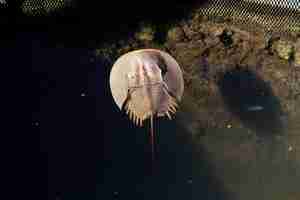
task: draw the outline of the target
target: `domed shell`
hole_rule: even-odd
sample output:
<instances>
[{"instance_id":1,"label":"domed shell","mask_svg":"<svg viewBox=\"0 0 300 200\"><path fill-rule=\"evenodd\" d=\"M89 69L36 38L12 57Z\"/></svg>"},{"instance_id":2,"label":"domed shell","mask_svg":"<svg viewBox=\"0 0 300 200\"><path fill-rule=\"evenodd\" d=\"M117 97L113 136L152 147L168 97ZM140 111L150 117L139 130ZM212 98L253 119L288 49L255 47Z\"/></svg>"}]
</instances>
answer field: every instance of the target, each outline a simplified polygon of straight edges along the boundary
<instances>
[{"instance_id":1,"label":"domed shell","mask_svg":"<svg viewBox=\"0 0 300 200\"><path fill-rule=\"evenodd\" d=\"M147 62L155 62L162 70L162 75L163 81L166 85L169 91L174 97L177 101L181 101L184 89L184 82L181 69L179 65L175 59L167 53L163 51L155 49L142 49L140 50L135 50L127 53L118 58L114 64L111 70L110 75L110 87L112 94L113 98L120 110L121 110L125 102L128 95L129 88L128 81L128 77L131 73L135 72L139 64L139 60ZM166 66L161 66L162 63L156 63L161 59ZM163 67L166 67L165 71Z\"/></svg>"}]
</instances>

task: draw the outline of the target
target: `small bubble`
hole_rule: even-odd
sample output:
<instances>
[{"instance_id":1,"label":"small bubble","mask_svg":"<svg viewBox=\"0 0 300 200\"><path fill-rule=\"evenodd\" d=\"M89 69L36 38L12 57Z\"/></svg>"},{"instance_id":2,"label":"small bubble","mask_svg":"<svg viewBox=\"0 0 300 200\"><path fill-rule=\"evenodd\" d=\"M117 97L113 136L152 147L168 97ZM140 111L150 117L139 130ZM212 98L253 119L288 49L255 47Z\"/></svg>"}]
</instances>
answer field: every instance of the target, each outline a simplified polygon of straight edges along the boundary
<instances>
[{"instance_id":1,"label":"small bubble","mask_svg":"<svg viewBox=\"0 0 300 200\"><path fill-rule=\"evenodd\" d=\"M116 196L120 193L116 191L115 191L112 193Z\"/></svg>"},{"instance_id":2,"label":"small bubble","mask_svg":"<svg viewBox=\"0 0 300 200\"><path fill-rule=\"evenodd\" d=\"M193 182L193 180L191 178L187 180L188 185L189 184L192 184Z\"/></svg>"}]
</instances>

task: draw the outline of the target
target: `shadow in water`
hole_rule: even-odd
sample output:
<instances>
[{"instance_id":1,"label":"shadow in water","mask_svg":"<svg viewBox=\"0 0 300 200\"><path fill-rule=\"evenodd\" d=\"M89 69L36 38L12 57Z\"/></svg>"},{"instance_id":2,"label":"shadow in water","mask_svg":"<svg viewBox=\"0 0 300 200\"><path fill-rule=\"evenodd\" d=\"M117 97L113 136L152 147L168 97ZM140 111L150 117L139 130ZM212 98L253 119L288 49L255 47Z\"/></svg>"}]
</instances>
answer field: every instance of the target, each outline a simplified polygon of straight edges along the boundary
<instances>
[{"instance_id":1,"label":"shadow in water","mask_svg":"<svg viewBox=\"0 0 300 200\"><path fill-rule=\"evenodd\" d=\"M275 96L269 83L265 81L260 77L256 74L248 69L237 66L235 69L226 72L221 75L218 82L219 87L224 99L225 103L231 111L239 117L244 125L249 128L257 132L257 135L261 137L268 137L276 135L282 135L284 126L284 119L282 109L280 105L279 99Z\"/></svg>"}]
</instances>

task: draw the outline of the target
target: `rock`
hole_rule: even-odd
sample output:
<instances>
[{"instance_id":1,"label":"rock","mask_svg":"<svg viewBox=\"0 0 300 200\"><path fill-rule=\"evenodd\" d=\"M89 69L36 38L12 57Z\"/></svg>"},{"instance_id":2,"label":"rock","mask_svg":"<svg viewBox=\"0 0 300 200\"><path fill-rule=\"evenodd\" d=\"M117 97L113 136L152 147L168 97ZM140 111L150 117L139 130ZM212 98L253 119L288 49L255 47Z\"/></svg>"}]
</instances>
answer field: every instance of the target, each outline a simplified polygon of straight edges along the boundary
<instances>
[{"instance_id":1,"label":"rock","mask_svg":"<svg viewBox=\"0 0 300 200\"><path fill-rule=\"evenodd\" d=\"M295 65L299 67L300 67L300 38L299 38L296 43L295 45L295 49L293 50L295 50L294 57Z\"/></svg>"},{"instance_id":2,"label":"rock","mask_svg":"<svg viewBox=\"0 0 300 200\"><path fill-rule=\"evenodd\" d=\"M182 41L184 38L184 32L182 28L178 27L173 27L175 28L172 28L168 31L167 36L167 40L177 42Z\"/></svg>"},{"instance_id":3,"label":"rock","mask_svg":"<svg viewBox=\"0 0 300 200\"><path fill-rule=\"evenodd\" d=\"M285 60L289 60L291 58L293 51L293 46L291 42L289 41L279 40L273 43L272 47L278 55L281 58Z\"/></svg>"},{"instance_id":4,"label":"rock","mask_svg":"<svg viewBox=\"0 0 300 200\"><path fill-rule=\"evenodd\" d=\"M210 26L209 28L209 32L215 37L218 37L222 35L225 30L225 27L223 26L218 25L214 26Z\"/></svg>"}]
</instances>

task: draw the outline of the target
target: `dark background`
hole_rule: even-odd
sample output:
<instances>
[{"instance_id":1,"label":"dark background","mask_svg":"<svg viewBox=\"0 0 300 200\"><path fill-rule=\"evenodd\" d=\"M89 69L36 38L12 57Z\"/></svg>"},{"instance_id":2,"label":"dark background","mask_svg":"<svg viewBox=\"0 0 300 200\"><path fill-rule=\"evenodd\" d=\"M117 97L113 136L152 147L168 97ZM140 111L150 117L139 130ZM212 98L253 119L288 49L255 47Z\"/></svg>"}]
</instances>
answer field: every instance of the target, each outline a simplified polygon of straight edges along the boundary
<instances>
[{"instance_id":1,"label":"dark background","mask_svg":"<svg viewBox=\"0 0 300 200\"><path fill-rule=\"evenodd\" d=\"M11 15L9 8L2 12L1 21L3 29L1 43L7 53L1 55L6 56L8 63L13 64L16 77L20 83L18 90L26 103L22 107L29 105L32 115L32 134L20 137L18 141L27 147L22 150L22 164L25 177L24 184L30 185L30 193L38 199L96 199L110 199L114 198L127 199L143 199L142 191L137 194L134 187L135 183L143 180L145 176L151 175L150 158L147 133L145 135L146 128L138 129L133 126L124 114L120 113L112 100L108 84L110 68L113 63L96 58L93 50L105 42L114 41L132 34L141 20L161 24L181 19L187 16L191 9L202 2L189 0L180 2L168 1L147 1L143 2L113 1L76 1L74 7L46 16L25 16L20 9L21 1L16 1L17 15ZM24 79L26 70L31 68L32 73ZM10 52L12 44L17 52ZM30 87L30 96L28 92L28 87ZM11 34L13 28L15 34Z\"/></svg>"}]
</instances>

